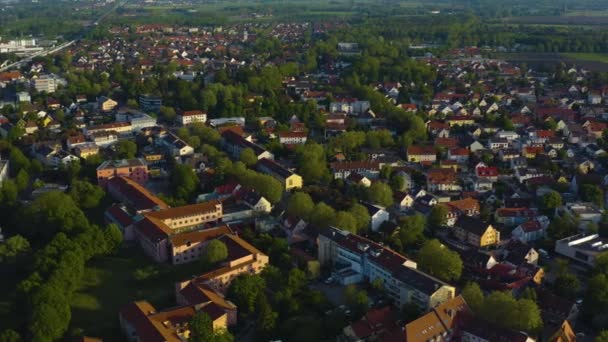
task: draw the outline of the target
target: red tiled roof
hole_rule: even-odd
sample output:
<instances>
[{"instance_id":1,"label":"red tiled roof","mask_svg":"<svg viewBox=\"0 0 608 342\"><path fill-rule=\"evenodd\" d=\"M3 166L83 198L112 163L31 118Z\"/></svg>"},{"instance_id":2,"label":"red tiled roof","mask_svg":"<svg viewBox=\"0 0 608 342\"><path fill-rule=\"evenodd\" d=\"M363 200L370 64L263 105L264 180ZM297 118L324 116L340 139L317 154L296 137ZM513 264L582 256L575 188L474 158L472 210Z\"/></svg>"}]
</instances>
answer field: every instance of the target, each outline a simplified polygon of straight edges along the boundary
<instances>
[{"instance_id":1,"label":"red tiled roof","mask_svg":"<svg viewBox=\"0 0 608 342\"><path fill-rule=\"evenodd\" d=\"M416 155L434 155L436 154L435 149L433 146L421 146L416 145L408 147L407 151L407 155L409 156Z\"/></svg>"}]
</instances>

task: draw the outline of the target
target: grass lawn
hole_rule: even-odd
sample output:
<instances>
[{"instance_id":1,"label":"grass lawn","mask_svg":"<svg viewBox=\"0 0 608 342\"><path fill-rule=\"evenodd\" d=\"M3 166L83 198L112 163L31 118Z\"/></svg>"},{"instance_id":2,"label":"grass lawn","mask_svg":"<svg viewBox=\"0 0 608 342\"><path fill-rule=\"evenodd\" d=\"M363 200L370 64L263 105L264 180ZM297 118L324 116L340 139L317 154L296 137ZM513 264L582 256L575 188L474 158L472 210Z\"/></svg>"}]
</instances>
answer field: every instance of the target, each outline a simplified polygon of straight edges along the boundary
<instances>
[{"instance_id":1,"label":"grass lawn","mask_svg":"<svg viewBox=\"0 0 608 342\"><path fill-rule=\"evenodd\" d=\"M119 310L131 301L142 300L147 300L159 309L175 306L174 289L174 282L205 272L197 263L174 267L164 264L160 265L155 263L145 256L137 246L129 246L121 249L116 255L96 258L92 260L87 264L83 280L72 299L72 317L70 331L81 329L86 335L100 337L108 341L116 341L121 339L118 317ZM158 274L146 280L137 280L134 274L136 270L147 267L158 271Z\"/></svg>"},{"instance_id":2,"label":"grass lawn","mask_svg":"<svg viewBox=\"0 0 608 342\"><path fill-rule=\"evenodd\" d=\"M563 55L569 58L576 60L599 62L608 64L608 54L596 53L564 53Z\"/></svg>"}]
</instances>

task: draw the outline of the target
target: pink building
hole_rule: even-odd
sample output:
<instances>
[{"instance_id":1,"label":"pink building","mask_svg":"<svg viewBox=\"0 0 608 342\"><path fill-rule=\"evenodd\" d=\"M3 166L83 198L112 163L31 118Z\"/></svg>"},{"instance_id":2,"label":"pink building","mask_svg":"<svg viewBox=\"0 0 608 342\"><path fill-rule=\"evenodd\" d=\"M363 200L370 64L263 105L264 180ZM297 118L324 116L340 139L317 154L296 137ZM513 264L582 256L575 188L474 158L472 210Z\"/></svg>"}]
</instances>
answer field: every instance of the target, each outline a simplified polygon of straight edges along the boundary
<instances>
[{"instance_id":1,"label":"pink building","mask_svg":"<svg viewBox=\"0 0 608 342\"><path fill-rule=\"evenodd\" d=\"M113 177L123 176L131 179L142 185L148 181L149 177L149 172L148 167L144 159L138 158L139 159L119 160L114 160L106 161L97 168L97 179L99 185L105 188L108 180Z\"/></svg>"}]
</instances>

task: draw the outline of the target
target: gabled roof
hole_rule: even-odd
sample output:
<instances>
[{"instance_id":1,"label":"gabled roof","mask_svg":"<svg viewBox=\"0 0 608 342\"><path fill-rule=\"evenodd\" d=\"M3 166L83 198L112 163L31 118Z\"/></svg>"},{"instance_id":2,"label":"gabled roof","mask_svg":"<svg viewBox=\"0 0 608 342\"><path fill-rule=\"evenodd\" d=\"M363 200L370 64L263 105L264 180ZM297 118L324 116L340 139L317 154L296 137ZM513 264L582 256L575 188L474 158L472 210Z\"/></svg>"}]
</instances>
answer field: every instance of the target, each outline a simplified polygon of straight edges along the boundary
<instances>
[{"instance_id":1,"label":"gabled roof","mask_svg":"<svg viewBox=\"0 0 608 342\"><path fill-rule=\"evenodd\" d=\"M459 227L459 228L479 236L483 235L491 225L479 219L463 215L458 218L454 226Z\"/></svg>"}]
</instances>

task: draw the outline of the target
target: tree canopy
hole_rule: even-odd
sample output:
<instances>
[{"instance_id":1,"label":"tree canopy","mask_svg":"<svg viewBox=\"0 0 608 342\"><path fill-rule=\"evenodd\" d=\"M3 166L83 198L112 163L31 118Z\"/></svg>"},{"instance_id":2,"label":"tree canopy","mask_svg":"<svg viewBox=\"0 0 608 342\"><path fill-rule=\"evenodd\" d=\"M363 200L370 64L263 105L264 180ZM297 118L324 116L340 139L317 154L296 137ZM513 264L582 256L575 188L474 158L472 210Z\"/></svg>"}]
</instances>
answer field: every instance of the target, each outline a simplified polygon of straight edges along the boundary
<instances>
[{"instance_id":1,"label":"tree canopy","mask_svg":"<svg viewBox=\"0 0 608 342\"><path fill-rule=\"evenodd\" d=\"M224 243L218 239L214 239L208 243L203 252L201 256L202 260L206 263L212 265L225 260L228 256L228 249L225 243Z\"/></svg>"},{"instance_id":2,"label":"tree canopy","mask_svg":"<svg viewBox=\"0 0 608 342\"><path fill-rule=\"evenodd\" d=\"M418 253L418 264L420 269L436 277L445 281L455 281L459 279L461 275L463 267L462 261L458 253L451 251L446 245L441 244L438 240L434 239L426 242Z\"/></svg>"}]
</instances>

